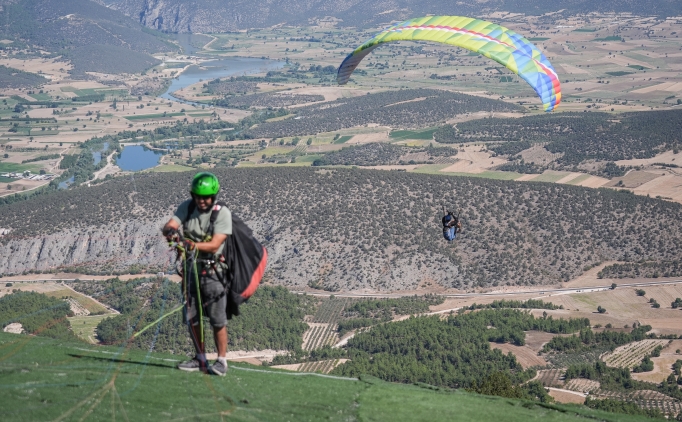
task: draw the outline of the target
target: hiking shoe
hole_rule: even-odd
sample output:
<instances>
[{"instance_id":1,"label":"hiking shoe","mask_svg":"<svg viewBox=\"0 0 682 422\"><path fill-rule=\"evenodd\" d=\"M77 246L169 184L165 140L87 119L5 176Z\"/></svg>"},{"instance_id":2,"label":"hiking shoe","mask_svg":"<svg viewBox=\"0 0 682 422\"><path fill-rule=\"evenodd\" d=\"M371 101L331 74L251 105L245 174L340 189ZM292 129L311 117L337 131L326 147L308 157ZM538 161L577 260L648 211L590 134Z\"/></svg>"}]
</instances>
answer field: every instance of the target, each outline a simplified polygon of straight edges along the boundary
<instances>
[{"instance_id":1,"label":"hiking shoe","mask_svg":"<svg viewBox=\"0 0 682 422\"><path fill-rule=\"evenodd\" d=\"M200 362L196 357L191 360L178 364L178 369L190 372L201 371L205 373L207 372L207 362Z\"/></svg>"},{"instance_id":2,"label":"hiking shoe","mask_svg":"<svg viewBox=\"0 0 682 422\"><path fill-rule=\"evenodd\" d=\"M215 375L221 376L225 376L228 369L227 364L222 363L220 360L216 360L214 364L209 367L209 371Z\"/></svg>"}]
</instances>

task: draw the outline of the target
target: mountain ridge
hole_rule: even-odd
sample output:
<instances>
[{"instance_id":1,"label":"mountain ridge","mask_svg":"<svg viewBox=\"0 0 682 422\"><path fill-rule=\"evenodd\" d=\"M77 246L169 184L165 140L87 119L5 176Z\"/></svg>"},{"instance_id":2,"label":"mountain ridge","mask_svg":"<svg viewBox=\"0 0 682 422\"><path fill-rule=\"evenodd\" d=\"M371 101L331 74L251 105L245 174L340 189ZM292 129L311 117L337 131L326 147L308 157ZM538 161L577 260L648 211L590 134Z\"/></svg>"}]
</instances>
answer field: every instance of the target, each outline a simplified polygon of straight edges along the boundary
<instances>
[{"instance_id":1,"label":"mountain ridge","mask_svg":"<svg viewBox=\"0 0 682 422\"><path fill-rule=\"evenodd\" d=\"M496 11L508 11L538 16L558 12L557 16L583 14L593 12L606 13L611 12L650 16L682 16L682 5L674 0L665 0L650 2L607 0L595 3L588 0L565 0L560 7L554 3L534 0L498 0L467 2L457 1L456 7L432 0L423 1L409 0L380 0L368 3L359 0L333 1L329 0L283 1L270 0L257 2L240 0L232 1L228 4L215 0L96 0L102 4L122 12L146 26L168 32L223 32L274 26L279 24L304 25L312 24L322 19L333 18L339 20L342 26L372 27L406 19L410 17L428 15L457 15L480 16Z\"/></svg>"},{"instance_id":2,"label":"mountain ridge","mask_svg":"<svg viewBox=\"0 0 682 422\"><path fill-rule=\"evenodd\" d=\"M682 253L682 205L607 189L592 189L543 183L522 183L359 169L274 167L261 169L213 169L223 183L221 197L235 213L248 223L270 251L267 275L273 283L298 289L313 286L331 291L438 289L466 289L504 285L546 285L566 281L582 273L583 269L605 260L670 262ZM31 270L51 271L80 268L84 272L104 275L140 267L155 271L171 269L174 257L160 237L160 228L186 196L189 173L136 175L134 180L120 177L93 187L82 187L4 206L0 227L12 230L0 239L1 246L12 252L0 257L0 274L16 274ZM444 205L461 208L464 229L453 245L442 240L439 209Z\"/></svg>"}]
</instances>

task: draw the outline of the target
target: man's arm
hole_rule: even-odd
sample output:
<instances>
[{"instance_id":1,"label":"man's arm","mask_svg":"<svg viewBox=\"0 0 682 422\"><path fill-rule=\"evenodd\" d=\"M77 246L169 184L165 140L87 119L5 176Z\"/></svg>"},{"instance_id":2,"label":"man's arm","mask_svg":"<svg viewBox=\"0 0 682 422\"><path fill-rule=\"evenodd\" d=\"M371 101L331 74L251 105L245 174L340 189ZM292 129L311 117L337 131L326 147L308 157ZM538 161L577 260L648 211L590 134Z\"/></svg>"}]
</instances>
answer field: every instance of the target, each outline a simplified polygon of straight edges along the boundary
<instances>
[{"instance_id":1,"label":"man's arm","mask_svg":"<svg viewBox=\"0 0 682 422\"><path fill-rule=\"evenodd\" d=\"M173 235L175 235L180 227L180 223L179 223L174 219L170 219L165 225L162 230L162 234L170 241Z\"/></svg>"}]
</instances>

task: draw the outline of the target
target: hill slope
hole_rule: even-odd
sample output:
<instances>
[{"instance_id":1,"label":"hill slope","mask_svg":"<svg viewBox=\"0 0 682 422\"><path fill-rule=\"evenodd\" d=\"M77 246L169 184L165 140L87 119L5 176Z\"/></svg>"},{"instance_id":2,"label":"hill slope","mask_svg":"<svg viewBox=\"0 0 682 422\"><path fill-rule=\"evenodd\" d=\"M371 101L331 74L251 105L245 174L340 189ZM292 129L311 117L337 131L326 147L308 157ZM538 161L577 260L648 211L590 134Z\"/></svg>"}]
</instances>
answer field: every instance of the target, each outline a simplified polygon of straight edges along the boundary
<instances>
[{"instance_id":1,"label":"hill slope","mask_svg":"<svg viewBox=\"0 0 682 422\"><path fill-rule=\"evenodd\" d=\"M368 170L273 167L269 168L214 170L223 183L222 196L234 212L250 224L269 249L268 277L277 284L300 288L315 285L332 291L367 289L376 290L409 289L424 287L469 288L479 286L550 284L576 277L585 267L606 260L645 261L672 261L682 255L682 205L606 189L599 190L543 183L527 183ZM160 237L160 228L180 202L186 199L189 173L170 174L139 174L133 178L120 178L95 186L51 194L1 207L0 227L11 230L0 242L9 253L0 255L0 275L32 270L45 271L80 267L91 273L128 270L130 266L168 269L174 257ZM442 238L440 223L441 204L462 209L464 229L457 242L448 245Z\"/></svg>"},{"instance_id":2,"label":"hill slope","mask_svg":"<svg viewBox=\"0 0 682 422\"><path fill-rule=\"evenodd\" d=\"M592 2L588 0L565 0L559 4L534 0L494 0L483 2L458 2L455 8L450 3L431 0L424 1L408 0L381 0L370 2L355 0L341 2L334 0L283 1L252 1L238 0L227 3L217 0L95 0L139 20L144 25L169 32L219 32L258 27L266 27L282 23L293 24L307 24L326 17L341 19L344 26L367 26L431 14L476 16L497 10L537 15L563 10L562 14L581 14L593 12L623 12L639 15L680 16L682 7L676 0L636 1L607 0L600 2Z\"/></svg>"},{"instance_id":3,"label":"hill slope","mask_svg":"<svg viewBox=\"0 0 682 422\"><path fill-rule=\"evenodd\" d=\"M130 73L139 72L149 67L157 61L149 54L176 49L171 45L163 41L155 32L143 27L119 12L110 9L89 0L52 1L48 0L19 0L8 2L0 8L0 36L22 42L29 46L36 46L74 61L74 73L81 74L87 71L118 73Z\"/></svg>"},{"instance_id":4,"label":"hill slope","mask_svg":"<svg viewBox=\"0 0 682 422\"><path fill-rule=\"evenodd\" d=\"M587 418L608 421L635 421L634 417L604 413L580 407L538 405L517 400L483 396L457 391L436 391L415 386L390 384L368 377L358 380L291 373L256 368L245 364L232 364L227 376L222 378L178 371L174 367L181 357L133 351L121 347L95 347L78 343L59 342L39 337L0 333L0 370L3 393L0 397L0 414L4 421L49 420L177 420L181 419L214 420L226 415L230 420L278 421L283 420L386 420L388 416L395 421L433 420L524 421L573 421Z\"/></svg>"}]
</instances>

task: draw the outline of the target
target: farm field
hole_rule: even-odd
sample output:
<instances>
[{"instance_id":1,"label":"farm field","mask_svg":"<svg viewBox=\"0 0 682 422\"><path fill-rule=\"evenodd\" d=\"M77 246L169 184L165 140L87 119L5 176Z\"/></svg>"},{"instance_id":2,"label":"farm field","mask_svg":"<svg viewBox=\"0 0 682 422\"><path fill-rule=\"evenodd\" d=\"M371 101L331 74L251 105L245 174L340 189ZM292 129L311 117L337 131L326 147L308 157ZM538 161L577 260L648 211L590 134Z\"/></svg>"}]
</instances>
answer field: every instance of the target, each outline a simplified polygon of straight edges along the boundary
<instances>
[{"instance_id":1,"label":"farm field","mask_svg":"<svg viewBox=\"0 0 682 422\"><path fill-rule=\"evenodd\" d=\"M611 353L604 355L601 359L609 366L619 368L632 368L640 363L645 356L650 355L653 350L658 346L665 347L669 345L669 340L642 340L642 341L631 343L617 348Z\"/></svg>"},{"instance_id":2,"label":"farm field","mask_svg":"<svg viewBox=\"0 0 682 422\"><path fill-rule=\"evenodd\" d=\"M48 282L37 282L31 283L13 282L11 287L0 288L0 297L10 293L14 290L27 291L32 291L45 294L52 297L73 299L89 313L94 314L104 313L109 314L109 310L89 297L81 294L70 289L61 284Z\"/></svg>"},{"instance_id":3,"label":"farm field","mask_svg":"<svg viewBox=\"0 0 682 422\"><path fill-rule=\"evenodd\" d=\"M542 356L538 356L537 351L535 351L531 348L527 346L516 346L511 344L505 343L502 344L491 342L490 347L501 351L505 354L512 353L516 358L519 363L525 369L532 367L543 367L547 365L546 361Z\"/></svg>"}]
</instances>

